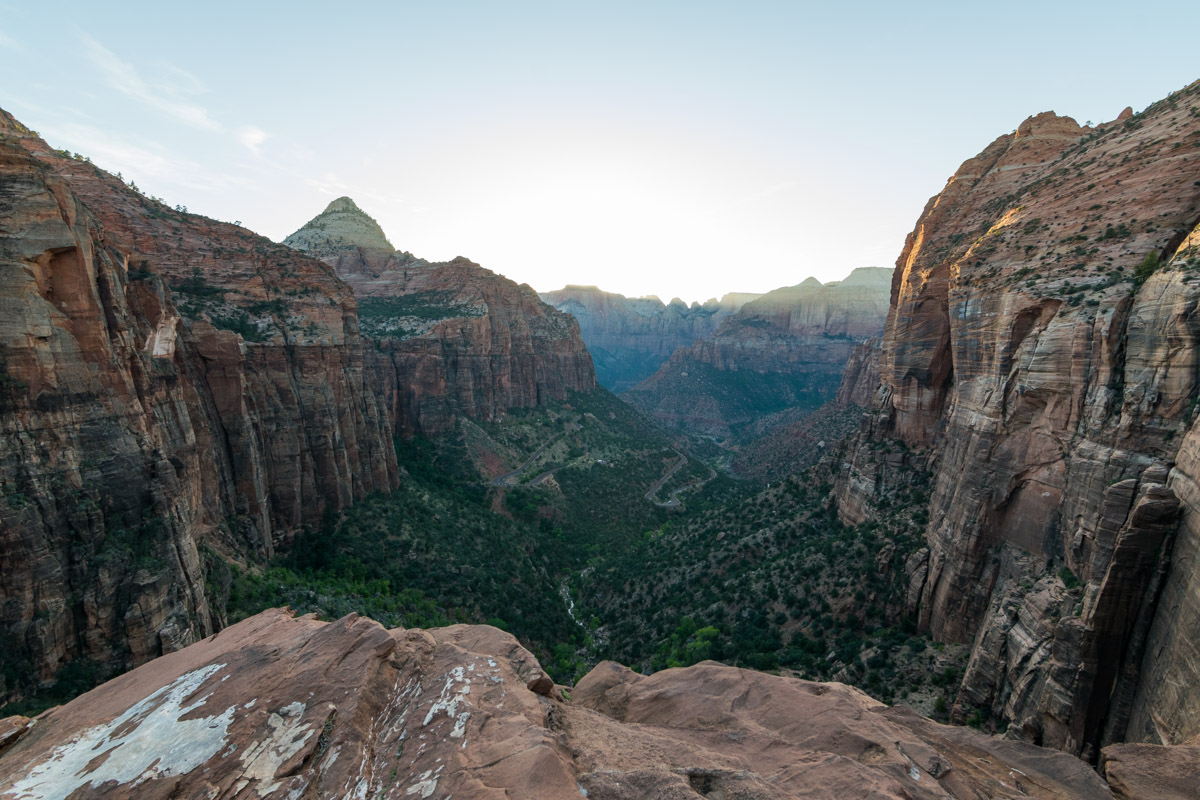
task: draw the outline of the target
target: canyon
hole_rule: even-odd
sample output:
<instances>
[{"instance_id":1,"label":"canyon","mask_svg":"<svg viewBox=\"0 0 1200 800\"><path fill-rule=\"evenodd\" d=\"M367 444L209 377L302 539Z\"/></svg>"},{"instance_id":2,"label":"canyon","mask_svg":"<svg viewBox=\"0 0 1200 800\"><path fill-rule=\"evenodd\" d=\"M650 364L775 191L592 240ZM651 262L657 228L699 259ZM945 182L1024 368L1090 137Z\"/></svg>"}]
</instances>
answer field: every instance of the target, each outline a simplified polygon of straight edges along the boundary
<instances>
[{"instance_id":1,"label":"canyon","mask_svg":"<svg viewBox=\"0 0 1200 800\"><path fill-rule=\"evenodd\" d=\"M677 350L709 337L725 319L736 313L743 305L762 296L750 293L728 293L719 298L689 305L676 298L665 304L655 296L632 298L603 291L594 286L567 285L564 289L539 294L541 299L558 309L572 315L579 323L582 337L595 363L597 381L615 393L626 391L651 375Z\"/></svg>"},{"instance_id":2,"label":"canyon","mask_svg":"<svg viewBox=\"0 0 1200 800\"><path fill-rule=\"evenodd\" d=\"M774 290L743 305L736 314L729 317L709 336L677 350L655 373L623 394L623 398L666 426L710 436L727 437L763 417L792 407L809 412L836 398L844 370L858 345L881 334L887 317L892 270L884 268L858 268L842 281L822 284L812 277L798 285Z\"/></svg>"},{"instance_id":3,"label":"canyon","mask_svg":"<svg viewBox=\"0 0 1200 800\"><path fill-rule=\"evenodd\" d=\"M0 114L0 702L18 701L56 686L95 690L43 712L0 719L0 797L135 796L382 796L795 797L1192 797L1200 739L1200 422L1200 81L1138 112L1092 127L1049 112L1030 117L962 165L924 208L893 269L857 268L846 278L688 306L573 286L540 295L463 257L433 263L394 248L378 223L343 196L278 245L237 226L174 209ZM912 674L934 672L947 727L903 707ZM729 446L773 432L805 442L803 456L746 446L742 481L728 475ZM333 623L247 600L247 590L276 580ZM555 619L536 643L514 639L501 616ZM414 567L456 590L442 606L411 586ZM390 615L388 625L327 610L369 598ZM622 651L646 676L607 660Z\"/></svg>"}]
</instances>

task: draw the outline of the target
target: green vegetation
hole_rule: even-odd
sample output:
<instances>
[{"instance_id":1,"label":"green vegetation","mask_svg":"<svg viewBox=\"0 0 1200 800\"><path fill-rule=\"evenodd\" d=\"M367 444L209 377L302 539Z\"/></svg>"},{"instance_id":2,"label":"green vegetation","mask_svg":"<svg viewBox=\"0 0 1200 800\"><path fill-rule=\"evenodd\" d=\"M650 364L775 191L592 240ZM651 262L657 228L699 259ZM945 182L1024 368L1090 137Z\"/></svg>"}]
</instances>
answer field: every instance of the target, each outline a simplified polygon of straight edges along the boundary
<instances>
[{"instance_id":1,"label":"green vegetation","mask_svg":"<svg viewBox=\"0 0 1200 800\"><path fill-rule=\"evenodd\" d=\"M680 369L664 376L653 385L626 392L622 396L628 403L660 419L679 419L678 427L702 430L706 424L692 421L696 417L715 419L710 432L738 435L765 416L790 409L812 412L835 397L840 383L840 372L835 369L829 372L807 371L794 373L774 372L761 373L751 369L725 370L697 361L689 361Z\"/></svg>"},{"instance_id":2,"label":"green vegetation","mask_svg":"<svg viewBox=\"0 0 1200 800\"><path fill-rule=\"evenodd\" d=\"M1068 590L1073 589L1081 585L1081 581L1068 567L1064 566L1058 572L1058 576Z\"/></svg>"},{"instance_id":3,"label":"green vegetation","mask_svg":"<svg viewBox=\"0 0 1200 800\"><path fill-rule=\"evenodd\" d=\"M0 706L0 718L14 715L35 716L52 707L60 705L93 688L107 678L91 659L79 658L68 662L56 674L52 683L26 699ZM0 689L18 684L34 671L31 665L17 662L0 654ZM18 650L0 641L0 652L15 652Z\"/></svg>"},{"instance_id":4,"label":"green vegetation","mask_svg":"<svg viewBox=\"0 0 1200 800\"><path fill-rule=\"evenodd\" d=\"M1160 266L1160 258L1157 251L1150 251L1134 270L1134 281L1135 289L1145 283L1152 274L1157 271Z\"/></svg>"},{"instance_id":5,"label":"green vegetation","mask_svg":"<svg viewBox=\"0 0 1200 800\"><path fill-rule=\"evenodd\" d=\"M511 412L502 423L462 421L456 429L440 437L397 442L397 456L408 475L395 492L369 497L339 515L330 515L318 529L300 533L287 553L268 564L247 568L233 566L228 609L232 621L280 604L333 619L355 610L390 626L433 626L461 622L499 622L532 649L559 681L571 681L587 670L595 644L588 629L572 619L560 590L563 580L606 552L624 550L647 528L665 524L676 513L643 500L642 494L676 456L669 439L651 423L604 390L574 394L566 404ZM548 441L552 444L527 466L523 476L550 474L553 479L492 488L486 466L500 456L510 469L528 461ZM689 472L705 467L689 459Z\"/></svg>"},{"instance_id":6,"label":"green vegetation","mask_svg":"<svg viewBox=\"0 0 1200 800\"><path fill-rule=\"evenodd\" d=\"M372 496L297 537L289 552L268 564L231 568L230 620L281 604L332 619L356 610L390 626L433 626L459 622L489 623L510 631L531 649L559 682L572 683L600 658L612 658L648 672L712 659L762 670L787 670L805 677L849 681L890 702L912 691L945 692L957 658L929 647L905 615L906 559L921 545L930 478L920 457L893 443L880 444L881 455L904 463L898 489L884 502L887 522L845 527L827 510L833 475L827 462L766 488L713 471L642 415L602 389L546 407L511 411L502 422L461 420L454 430L435 438L397 442L397 454L407 474L395 492ZM677 488L708 481L680 495L681 506L668 509L646 500L645 493L678 464L655 498L662 502ZM709 442L705 455L722 452Z\"/></svg>"},{"instance_id":7,"label":"green vegetation","mask_svg":"<svg viewBox=\"0 0 1200 800\"><path fill-rule=\"evenodd\" d=\"M231 309L223 313L219 312L212 312L208 315L213 325L219 328L232 331L242 336L246 341L257 342L263 342L270 338L269 334L262 329L259 324L252 320L245 310Z\"/></svg>"},{"instance_id":8,"label":"green vegetation","mask_svg":"<svg viewBox=\"0 0 1200 800\"><path fill-rule=\"evenodd\" d=\"M190 276L171 287L175 292L194 298L222 297L224 290L209 284L206 278L198 268L194 268Z\"/></svg>"},{"instance_id":9,"label":"green vegetation","mask_svg":"<svg viewBox=\"0 0 1200 800\"><path fill-rule=\"evenodd\" d=\"M375 338L403 338L411 334L414 328L422 322L426 323L451 318L480 316L485 312L475 306L455 303L455 293L448 291L427 291L393 297L364 297L357 302L361 329L364 334Z\"/></svg>"},{"instance_id":10,"label":"green vegetation","mask_svg":"<svg viewBox=\"0 0 1200 800\"><path fill-rule=\"evenodd\" d=\"M652 671L711 658L756 669L788 669L811 679L845 679L888 701L929 683L931 665L938 659L904 613L905 561L922 544L930 477L913 454L905 454L907 482L888 502L888 525L875 522L845 527L825 508L832 478L827 466L819 466L767 489L668 523L645 534L627 551L593 562L593 568L573 582L581 608L600 619L599 635L609 644L604 656Z\"/></svg>"}]
</instances>

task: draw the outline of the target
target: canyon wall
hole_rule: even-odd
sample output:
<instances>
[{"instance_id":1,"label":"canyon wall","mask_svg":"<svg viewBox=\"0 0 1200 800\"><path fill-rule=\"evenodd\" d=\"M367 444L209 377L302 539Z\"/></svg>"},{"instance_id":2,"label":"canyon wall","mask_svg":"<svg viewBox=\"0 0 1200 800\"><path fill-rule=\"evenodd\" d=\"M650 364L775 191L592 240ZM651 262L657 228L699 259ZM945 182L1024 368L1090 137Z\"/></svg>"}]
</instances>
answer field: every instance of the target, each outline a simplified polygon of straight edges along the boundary
<instances>
[{"instance_id":1,"label":"canyon wall","mask_svg":"<svg viewBox=\"0 0 1200 800\"><path fill-rule=\"evenodd\" d=\"M725 436L765 415L795 407L813 410L836 396L843 370L860 342L881 335L887 313L892 270L884 268L857 268L844 281L825 284L811 278L796 286L777 289L743 305L736 315L729 318L710 336L678 351L653 375L623 395L626 400L668 426L705 434Z\"/></svg>"},{"instance_id":2,"label":"canyon wall","mask_svg":"<svg viewBox=\"0 0 1200 800\"><path fill-rule=\"evenodd\" d=\"M595 363L597 381L614 392L625 391L651 375L678 349L710 336L724 320L737 312L744 304L761 296L747 293L728 293L719 300L711 299L703 304L694 303L689 306L677 298L665 304L657 297L628 298L622 295L601 291L598 287L568 285L564 289L540 294L541 299L560 310L571 314L579 323L582 337Z\"/></svg>"},{"instance_id":3,"label":"canyon wall","mask_svg":"<svg viewBox=\"0 0 1200 800\"><path fill-rule=\"evenodd\" d=\"M377 224L348 198L340 198L283 243L330 263L353 289L359 300L359 315L364 335L374 342L367 359L397 432L433 434L449 429L458 415L494 420L511 408L524 408L566 398L569 391L595 389L595 373L576 320L541 301L531 287L515 283L462 257L446 262L430 262L393 249Z\"/></svg>"},{"instance_id":4,"label":"canyon wall","mask_svg":"<svg viewBox=\"0 0 1200 800\"><path fill-rule=\"evenodd\" d=\"M223 555L269 555L297 529L368 493L397 485L398 473L387 414L366 381L353 293L326 265L235 226L170 209L81 158L53 150L12 117L0 111L0 550L0 703L54 680L67 665L101 678L211 634L221 623L222 575L209 569Z\"/></svg>"},{"instance_id":5,"label":"canyon wall","mask_svg":"<svg viewBox=\"0 0 1200 800\"><path fill-rule=\"evenodd\" d=\"M1095 758L1104 743L1123 740L1178 743L1200 734L1200 576L1195 413L1200 385L1200 233L1200 86L1194 84L1136 115L1128 109L1115 121L1089 129L1050 112L1031 117L963 165L924 210L898 259L879 359L880 379L836 490L840 514L847 523L865 519L893 484L872 453L875 440L895 437L911 447L910 465L934 470L926 550L910 559L914 606L920 625L941 640L975 643L955 709L961 719L974 708L1008 725L1009 735Z\"/></svg>"}]
</instances>

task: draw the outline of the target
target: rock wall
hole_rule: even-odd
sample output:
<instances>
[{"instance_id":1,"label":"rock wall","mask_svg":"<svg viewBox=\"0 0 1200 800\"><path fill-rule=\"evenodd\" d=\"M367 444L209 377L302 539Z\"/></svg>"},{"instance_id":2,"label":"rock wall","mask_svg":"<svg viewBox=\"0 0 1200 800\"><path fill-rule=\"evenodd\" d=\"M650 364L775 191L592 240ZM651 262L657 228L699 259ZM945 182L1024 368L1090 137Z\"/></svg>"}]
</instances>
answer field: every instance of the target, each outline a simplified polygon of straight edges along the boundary
<instances>
[{"instance_id":1,"label":"rock wall","mask_svg":"<svg viewBox=\"0 0 1200 800\"><path fill-rule=\"evenodd\" d=\"M887 313L891 270L879 268L859 268L845 280L824 285L812 278L796 286L775 290L746 304L710 336L676 352L657 372L625 394L624 399L669 426L711 435L728 435L758 418L791 407L814 409L836 396L844 369L859 343L882 332Z\"/></svg>"},{"instance_id":2,"label":"rock wall","mask_svg":"<svg viewBox=\"0 0 1200 800\"><path fill-rule=\"evenodd\" d=\"M855 346L844 368L836 400L840 406L854 405L867 407L879 383L880 338L871 338Z\"/></svg>"},{"instance_id":3,"label":"rock wall","mask_svg":"<svg viewBox=\"0 0 1200 800\"><path fill-rule=\"evenodd\" d=\"M595 371L574 319L542 302L530 287L517 284L462 257L446 262L431 262L392 250L377 225L347 198L340 198L284 242L334 266L357 294L363 331L374 342L367 360L397 432L434 434L451 428L458 413L481 419L496 419L512 408L524 408L566 398L569 391L595 389Z\"/></svg>"},{"instance_id":4,"label":"rock wall","mask_svg":"<svg viewBox=\"0 0 1200 800\"><path fill-rule=\"evenodd\" d=\"M1200 732L1200 661L1196 657L1200 579L1194 561L1193 421L1200 380L1195 309L1200 290L1200 86L1195 84L1135 115L1128 109L1115 121L1091 129L1049 112L1030 118L962 166L924 210L898 259L873 404L837 487L839 510L848 523L864 518L880 491L879 471L870 461L870 440L892 436L929 453L935 469L926 561L912 576L920 595L920 624L942 640L975 642L956 712L963 716L974 705L1011 724L1009 734L1095 758L1103 743L1130 739L1176 743Z\"/></svg>"},{"instance_id":5,"label":"rock wall","mask_svg":"<svg viewBox=\"0 0 1200 800\"><path fill-rule=\"evenodd\" d=\"M29 676L44 686L73 660L101 678L211 634L220 624L221 586L206 587L206 552L268 555L299 526L372 491L395 486L398 476L389 421L366 382L353 296L327 266L233 226L171 210L84 161L53 150L10 116L0 111L0 505L0 621L0 702L29 690Z\"/></svg>"},{"instance_id":6,"label":"rock wall","mask_svg":"<svg viewBox=\"0 0 1200 800\"><path fill-rule=\"evenodd\" d=\"M595 362L597 381L614 392L625 391L651 375L678 349L710 336L724 320L736 313L745 303L761 296L756 294L728 293L719 300L714 298L703 304L693 303L689 306L677 298L665 304L657 297L628 298L622 295L602 291L597 287L568 285L564 289L540 294L541 299L560 310L571 314L579 323L582 337Z\"/></svg>"}]
</instances>

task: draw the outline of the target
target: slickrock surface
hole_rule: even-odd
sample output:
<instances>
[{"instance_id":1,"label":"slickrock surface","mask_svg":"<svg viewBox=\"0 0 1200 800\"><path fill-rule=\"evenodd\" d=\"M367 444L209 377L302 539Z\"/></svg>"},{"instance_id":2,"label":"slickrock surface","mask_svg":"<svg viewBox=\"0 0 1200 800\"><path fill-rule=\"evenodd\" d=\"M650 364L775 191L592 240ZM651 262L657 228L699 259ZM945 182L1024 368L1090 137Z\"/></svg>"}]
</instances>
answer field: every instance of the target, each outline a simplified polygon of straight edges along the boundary
<instances>
[{"instance_id":1,"label":"slickrock surface","mask_svg":"<svg viewBox=\"0 0 1200 800\"><path fill-rule=\"evenodd\" d=\"M530 287L517 284L462 257L435 264L391 248L378 225L348 198L340 198L283 243L330 263L358 296L362 333L377 341L368 358L374 382L381 388L396 431L433 434L450 428L457 414L489 420L502 416L509 408L523 408L566 398L569 391L595 389L595 372L575 319L542 302Z\"/></svg>"},{"instance_id":2,"label":"slickrock surface","mask_svg":"<svg viewBox=\"0 0 1200 800\"><path fill-rule=\"evenodd\" d=\"M1120 744L1104 747L1101 756L1101 770L1114 793L1115 797L1133 800L1194 800L1200 792L1197 778L1200 771L1200 745L1165 747L1143 744Z\"/></svg>"},{"instance_id":3,"label":"slickrock surface","mask_svg":"<svg viewBox=\"0 0 1200 800\"><path fill-rule=\"evenodd\" d=\"M860 342L881 335L887 314L892 270L883 268L857 268L843 281L823 285L812 277L797 286L778 289L747 303L708 338L678 351L654 374L625 394L624 399L670 426L711 435L726 435L764 415L797 405L813 410L836 396L844 368Z\"/></svg>"},{"instance_id":4,"label":"slickrock surface","mask_svg":"<svg viewBox=\"0 0 1200 800\"><path fill-rule=\"evenodd\" d=\"M689 306L677 298L666 304L656 297L628 298L622 295L601 291L598 287L568 285L564 289L540 294L541 299L560 310L571 314L579 323L582 337L595 363L597 381L614 392L625 391L651 375L679 348L688 346L711 335L725 319L733 315L745 304L762 296L748 293L728 293L719 300L711 299L703 304L694 303Z\"/></svg>"},{"instance_id":5,"label":"slickrock surface","mask_svg":"<svg viewBox=\"0 0 1200 800\"><path fill-rule=\"evenodd\" d=\"M217 624L204 587L209 576L218 596L223 588L201 551L268 554L303 523L318 524L324 511L396 484L397 470L389 420L363 376L363 355L352 293L327 266L234 226L171 210L90 164L54 151L5 112L0 112L0 554L0 653L8 669L48 685L67 662L87 658L103 676L173 650L212 632ZM30 688L7 685L0 676L0 703Z\"/></svg>"},{"instance_id":6,"label":"slickrock surface","mask_svg":"<svg viewBox=\"0 0 1200 800\"><path fill-rule=\"evenodd\" d=\"M919 453L908 466L934 469L927 558L913 573L921 623L940 639L975 642L955 713L981 708L1011 724L1008 734L1096 758L1101 745L1121 740L1177 743L1200 733L1200 468L1196 412L1200 375L1200 85L1194 84L1144 111L1089 129L1049 112L1032 117L964 164L925 209L898 259L873 406L837 488L840 515L848 522L861 521L888 492L888 470L870 452L880 438L898 437Z\"/></svg>"},{"instance_id":7,"label":"slickrock surface","mask_svg":"<svg viewBox=\"0 0 1200 800\"><path fill-rule=\"evenodd\" d=\"M745 800L796 798L1085 798L1099 800L1113 796L1099 775L1074 756L938 724L884 705L845 685L812 683L706 663L643 677L608 661L598 665L563 703L533 657L508 634L485 626L390 631L354 614L330 624L272 609L128 673L61 707L51 710L0 757L0 798L131 797L358 797L432 800L486 798L629 800L636 798L741 798Z\"/></svg>"}]
</instances>

